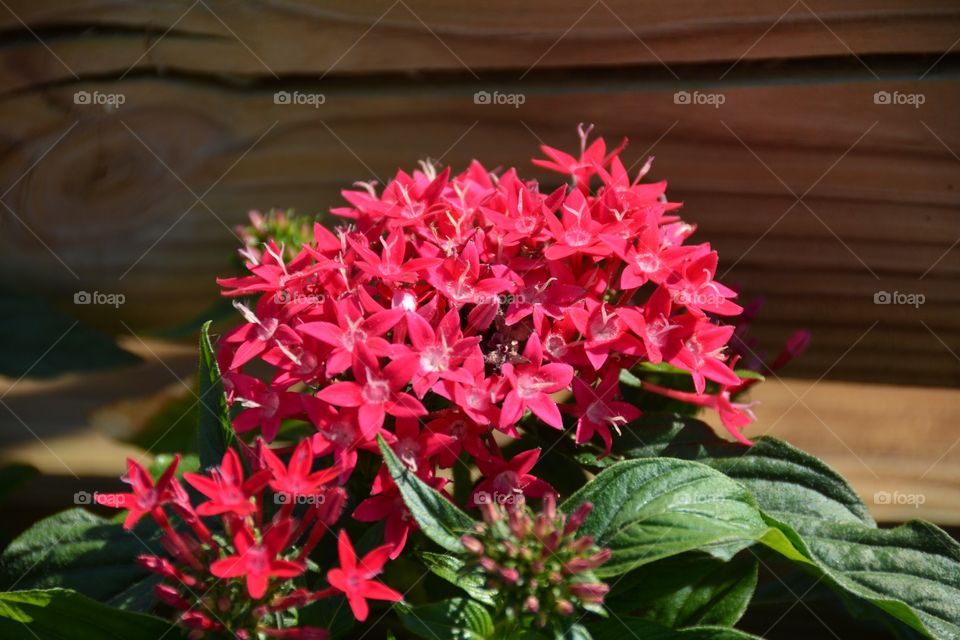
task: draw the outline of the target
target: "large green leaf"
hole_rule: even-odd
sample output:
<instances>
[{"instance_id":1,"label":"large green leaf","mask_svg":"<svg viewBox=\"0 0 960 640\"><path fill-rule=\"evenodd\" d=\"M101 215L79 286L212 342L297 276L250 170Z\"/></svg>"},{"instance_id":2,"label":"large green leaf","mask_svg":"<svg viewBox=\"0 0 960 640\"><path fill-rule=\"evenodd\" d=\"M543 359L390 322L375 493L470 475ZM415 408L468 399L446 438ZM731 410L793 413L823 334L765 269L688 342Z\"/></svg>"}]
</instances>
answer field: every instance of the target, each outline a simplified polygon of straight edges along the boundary
<instances>
[{"instance_id":1,"label":"large green leaf","mask_svg":"<svg viewBox=\"0 0 960 640\"><path fill-rule=\"evenodd\" d=\"M680 629L671 629L641 618L631 617L612 617L605 620L589 624L588 628L594 640L623 640L635 638L641 638L645 640L763 640L756 636L730 628L713 626L703 626Z\"/></svg>"},{"instance_id":2,"label":"large green leaf","mask_svg":"<svg viewBox=\"0 0 960 640\"><path fill-rule=\"evenodd\" d=\"M399 615L406 628L418 636L427 640L435 640L439 638L446 640L484 640L493 636L494 624L486 608L482 605L466 598L453 598L444 601L413 607L398 605Z\"/></svg>"},{"instance_id":3,"label":"large green leaf","mask_svg":"<svg viewBox=\"0 0 960 640\"><path fill-rule=\"evenodd\" d=\"M426 536L442 547L454 553L459 553L464 550L459 538L474 525L474 520L437 491L422 481L408 468L402 463L383 438L378 435L378 442L389 472L398 486L408 509Z\"/></svg>"},{"instance_id":4,"label":"large green leaf","mask_svg":"<svg viewBox=\"0 0 960 640\"><path fill-rule=\"evenodd\" d=\"M620 612L631 612L635 615L672 628L700 625L733 626L743 615L751 601L757 583L758 559L751 553L743 553L726 563L699 553L690 553L661 560L630 573L613 583L611 592L605 601L608 610Z\"/></svg>"},{"instance_id":5,"label":"large green leaf","mask_svg":"<svg viewBox=\"0 0 960 640\"><path fill-rule=\"evenodd\" d=\"M857 494L840 475L815 457L774 438L759 438L752 448L722 441L702 422L674 417L648 429L640 426L633 430L619 453L629 456L671 456L697 460L729 475L748 489L757 501L767 522L773 527L761 542L819 575L829 585L854 598L858 598L930 637L960 638L960 545L942 530L927 522L912 522L894 529L878 529Z\"/></svg>"},{"instance_id":6,"label":"large green leaf","mask_svg":"<svg viewBox=\"0 0 960 640\"><path fill-rule=\"evenodd\" d=\"M593 503L593 509L581 528L582 535L592 535L600 546L612 549L611 559L596 571L601 577L622 574L644 564L689 551L701 550L721 559L729 559L738 551L752 544L768 530L748 492L736 482L703 464L662 457L620 462L605 470L567 500L560 508L570 514L583 502Z\"/></svg>"},{"instance_id":7,"label":"large green leaf","mask_svg":"<svg viewBox=\"0 0 960 640\"><path fill-rule=\"evenodd\" d=\"M734 478L749 489L765 513L776 518L783 514L794 516L805 514L818 520L825 519L840 522L859 522L870 525L875 524L868 510L843 477L817 458L778 439L762 437L751 447L723 440L706 424L690 418L670 416L653 416L633 424L616 443L615 452L626 458L669 457L700 461Z\"/></svg>"},{"instance_id":8,"label":"large green leaf","mask_svg":"<svg viewBox=\"0 0 960 640\"><path fill-rule=\"evenodd\" d=\"M6 592L0 594L0 637L11 639L17 638L47 640L155 640L160 637L175 639L184 636L177 627L172 628L172 623L152 616L111 608L74 591L65 589L49 589Z\"/></svg>"},{"instance_id":9,"label":"large green leaf","mask_svg":"<svg viewBox=\"0 0 960 640\"><path fill-rule=\"evenodd\" d=\"M79 508L75 508L47 518L35 524L13 541L0 557L0 585L4 590L61 587L71 589L97 600L103 601L132 596L129 591L141 582L150 579L151 574L135 563L135 556L156 551L155 533L146 522L133 532L124 531L120 525Z\"/></svg>"},{"instance_id":10,"label":"large green leaf","mask_svg":"<svg viewBox=\"0 0 960 640\"><path fill-rule=\"evenodd\" d=\"M827 584L866 601L900 621L932 638L960 638L960 545L942 530L927 522L914 521L892 529L881 529L853 523L817 522L810 518L798 520L797 526L771 520L784 535L767 537L762 541L772 548L800 562L811 566L822 575Z\"/></svg>"},{"instance_id":11,"label":"large green leaf","mask_svg":"<svg viewBox=\"0 0 960 640\"><path fill-rule=\"evenodd\" d=\"M141 361L137 356L124 350L117 345L113 337L84 325L38 298L0 291L0 354L0 375L16 378L27 376L42 378L75 371L97 370L111 367L135 364Z\"/></svg>"},{"instance_id":12,"label":"large green leaf","mask_svg":"<svg viewBox=\"0 0 960 640\"><path fill-rule=\"evenodd\" d=\"M231 421L224 388L215 353L210 340L209 331L211 323L207 321L201 329L200 343L199 392L200 403L199 412L199 429L198 434L200 463L203 468L219 465L224 454L231 444L235 436Z\"/></svg>"}]
</instances>

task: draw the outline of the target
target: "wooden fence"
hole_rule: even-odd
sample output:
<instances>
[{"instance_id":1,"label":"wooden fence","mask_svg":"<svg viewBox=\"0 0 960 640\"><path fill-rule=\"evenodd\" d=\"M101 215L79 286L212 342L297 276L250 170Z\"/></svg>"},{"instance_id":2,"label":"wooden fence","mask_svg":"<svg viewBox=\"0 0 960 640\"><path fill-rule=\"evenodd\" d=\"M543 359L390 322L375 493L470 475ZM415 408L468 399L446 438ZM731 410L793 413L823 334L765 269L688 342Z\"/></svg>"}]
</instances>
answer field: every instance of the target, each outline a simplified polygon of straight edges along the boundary
<instances>
[{"instance_id":1,"label":"wooden fence","mask_svg":"<svg viewBox=\"0 0 960 640\"><path fill-rule=\"evenodd\" d=\"M227 271L236 240L231 231L252 208L288 207L323 215L354 180L383 179L427 156L459 168L475 156L491 167L516 165L532 171L529 161L541 143L574 148L576 123L591 122L607 138L631 137L630 161L656 155L652 178L668 178L672 197L685 203L683 213L720 252L723 280L767 301L757 329L762 348L772 352L795 327L811 328L814 346L790 373L804 377L954 387L960 383L960 7L954 0L807 0L510 2L240 0L6 0L0 8L0 286L29 290L68 308L76 290L123 292L127 301L120 309L85 307L86 320L123 331L167 327L196 316L216 296L214 277ZM941 438L918 456L925 461L954 452L946 420L956 417L957 396L945 391L932 418ZM835 415L850 435L864 413ZM883 304L885 291L893 302L921 293L923 304Z\"/></svg>"}]
</instances>

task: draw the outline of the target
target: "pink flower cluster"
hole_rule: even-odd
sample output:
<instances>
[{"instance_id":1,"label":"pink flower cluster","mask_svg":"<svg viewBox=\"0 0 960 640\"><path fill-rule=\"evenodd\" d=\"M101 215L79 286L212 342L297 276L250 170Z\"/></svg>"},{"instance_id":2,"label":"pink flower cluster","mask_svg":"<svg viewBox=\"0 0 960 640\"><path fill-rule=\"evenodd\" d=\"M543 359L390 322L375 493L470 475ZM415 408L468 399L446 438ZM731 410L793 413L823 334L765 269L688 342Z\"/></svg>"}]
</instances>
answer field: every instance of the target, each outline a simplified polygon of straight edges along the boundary
<instances>
[{"instance_id":1,"label":"pink flower cluster","mask_svg":"<svg viewBox=\"0 0 960 640\"><path fill-rule=\"evenodd\" d=\"M284 612L343 592L357 620L364 620L368 613L367 599L402 601L402 595L374 579L394 549L388 544L372 551L359 562L345 531L338 533L340 567L327 571L328 587L315 592L304 588L309 554L341 516L347 493L332 481L340 474L337 467L312 471L316 461L309 438L299 443L286 464L260 439L254 449L246 449L248 473L235 450L228 449L220 465L203 474L185 472L184 479L203 497L196 507L175 474L180 459L178 455L155 483L144 468L130 458L126 480L131 486L131 493L96 495L97 504L129 510L123 527L130 530L146 514L160 527L165 555L140 555L139 563L164 579L154 590L157 599L177 611L178 623L190 630L191 639L228 632L239 639L269 637L323 640L329 636L325 629L278 624Z\"/></svg>"},{"instance_id":2,"label":"pink flower cluster","mask_svg":"<svg viewBox=\"0 0 960 640\"><path fill-rule=\"evenodd\" d=\"M539 497L553 489L530 473L539 456L535 449L506 460L493 434L514 438L536 421L554 429L574 428L577 444L599 437L609 452L614 432L639 417L639 409L620 400L619 372L643 362L666 363L690 373L697 397L706 399L707 381L716 382L724 392L741 384L724 351L735 328L715 319L741 313L733 291L714 280L718 257L708 243L687 243L695 228L675 215L680 205L665 200L666 182L641 183L651 166L649 161L632 177L619 156L623 145L613 149L581 128L581 148L578 156L543 146L547 158L534 163L567 176L571 183L546 193L512 169L496 174L475 161L459 176L426 164L411 174L401 171L381 190L368 183L342 193L349 205L332 210L347 222L332 230L316 224L312 239L289 259L290 248L269 241L260 253L247 252L249 275L218 280L246 321L222 339L218 358L231 403L240 409L233 426L240 433L258 430L267 441L275 440L285 419L307 420L317 429L311 440L316 455L334 457L342 483L352 474L360 449L377 453L375 438L380 433L410 468L438 489L444 485L436 470L453 466L465 451L484 474L480 487L489 500L506 501L521 495ZM412 523L390 478L382 472L353 516L362 520L387 520L387 539L399 554ZM731 434L747 444L739 429L751 420L747 409L720 396L713 403Z\"/></svg>"}]
</instances>

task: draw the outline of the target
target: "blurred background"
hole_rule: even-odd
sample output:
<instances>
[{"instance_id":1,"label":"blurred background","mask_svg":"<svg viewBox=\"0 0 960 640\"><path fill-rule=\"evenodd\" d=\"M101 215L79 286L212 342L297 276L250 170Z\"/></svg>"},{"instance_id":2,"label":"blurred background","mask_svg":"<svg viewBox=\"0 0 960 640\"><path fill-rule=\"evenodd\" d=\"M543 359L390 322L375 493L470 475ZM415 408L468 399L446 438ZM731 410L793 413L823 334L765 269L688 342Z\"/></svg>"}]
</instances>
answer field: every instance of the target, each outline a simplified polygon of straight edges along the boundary
<instances>
[{"instance_id":1,"label":"blurred background","mask_svg":"<svg viewBox=\"0 0 960 640\"><path fill-rule=\"evenodd\" d=\"M427 157L459 170L475 157L489 167L512 167L553 182L528 162L542 143L575 151L577 123L592 123L611 143L627 136L634 172L649 155L657 157L649 179L669 179L671 200L685 202L682 214L721 254L719 278L762 307L751 327L751 350L774 357L794 329L812 331L809 352L753 390L759 418L749 435L773 434L824 458L850 479L880 521L894 523L921 516L952 528L960 524L960 7L955 0L751 0L667 2L612 0L458 3L425 1L173 0L133 3L104 0L0 0L0 456L5 536L46 514L74 505L76 491L115 486L126 455L146 457L174 451L193 428L196 329L206 317L229 321L213 279L236 271L237 230L252 209L288 208L323 219L354 180L383 180Z\"/></svg>"}]
</instances>

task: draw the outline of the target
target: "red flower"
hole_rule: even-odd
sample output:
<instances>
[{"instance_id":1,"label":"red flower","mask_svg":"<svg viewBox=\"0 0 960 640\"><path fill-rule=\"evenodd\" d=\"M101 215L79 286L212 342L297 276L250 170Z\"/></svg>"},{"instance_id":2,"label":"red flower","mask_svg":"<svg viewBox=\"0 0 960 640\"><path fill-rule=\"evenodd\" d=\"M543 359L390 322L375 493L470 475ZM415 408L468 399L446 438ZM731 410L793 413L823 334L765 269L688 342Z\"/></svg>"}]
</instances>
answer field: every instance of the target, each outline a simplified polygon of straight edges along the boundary
<instances>
[{"instance_id":1,"label":"red flower","mask_svg":"<svg viewBox=\"0 0 960 640\"><path fill-rule=\"evenodd\" d=\"M290 578L298 576L305 571L305 565L291 561L276 558L286 545L290 532L291 520L283 520L266 531L261 541L257 541L244 523L232 537L236 554L214 561L209 568L212 574L221 578L245 577L247 589L251 598L256 599L262 598L267 591L270 578Z\"/></svg>"},{"instance_id":2,"label":"red flower","mask_svg":"<svg viewBox=\"0 0 960 640\"><path fill-rule=\"evenodd\" d=\"M477 464L483 476L483 480L477 485L471 495L471 505L476 506L485 502L494 503L516 507L521 505L524 497L540 498L549 493L556 493L554 489L546 482L529 474L538 461L541 449L537 448L522 452L509 461L496 457L477 458Z\"/></svg>"},{"instance_id":3,"label":"red flower","mask_svg":"<svg viewBox=\"0 0 960 640\"><path fill-rule=\"evenodd\" d=\"M595 390L579 378L574 379L573 386L576 401L574 413L580 416L576 433L576 443L581 444L587 442L596 434L600 435L605 447L604 455L609 454L612 444L611 427L619 433L620 427L639 418L642 412L631 404L614 400L619 391L619 370L611 367Z\"/></svg>"},{"instance_id":4,"label":"red flower","mask_svg":"<svg viewBox=\"0 0 960 640\"><path fill-rule=\"evenodd\" d=\"M340 567L330 570L327 575L328 581L332 587L345 594L355 618L359 621L364 621L368 616L369 610L367 599L398 602L403 600L403 595L372 578L380 573L392 550L392 545L386 545L376 548L359 560L345 530L341 530L338 539L338 548Z\"/></svg>"},{"instance_id":5,"label":"red flower","mask_svg":"<svg viewBox=\"0 0 960 640\"><path fill-rule=\"evenodd\" d=\"M405 547L409 532L418 530L418 525L406 505L397 485L388 476L384 479L376 478L382 490L361 502L352 514L354 519L363 522L372 522L385 521L384 532L384 543L391 546L390 559L396 559ZM420 477L429 485L438 491L442 491L447 479L439 477Z\"/></svg>"},{"instance_id":6,"label":"red flower","mask_svg":"<svg viewBox=\"0 0 960 640\"><path fill-rule=\"evenodd\" d=\"M527 408L549 425L559 429L563 428L561 415L555 401L547 395L567 388L572 381L574 372L570 365L557 363L543 365L543 354L539 338L534 334L528 339L523 355L529 364L512 365L506 362L501 369L513 388L506 394L499 423L502 428L510 427L520 419Z\"/></svg>"},{"instance_id":7,"label":"red flower","mask_svg":"<svg viewBox=\"0 0 960 640\"><path fill-rule=\"evenodd\" d=\"M129 510L122 527L130 530L142 516L148 513L162 516L162 505L174 499L173 485L174 475L181 456L177 454L174 459L155 484L150 475L141 465L131 458L127 460L128 473L124 479L132 488L132 493L94 494L96 504Z\"/></svg>"},{"instance_id":8,"label":"red flower","mask_svg":"<svg viewBox=\"0 0 960 640\"><path fill-rule=\"evenodd\" d=\"M679 349L668 361L671 365L690 371L693 377L697 394L703 394L705 387L705 379L708 378L719 383L734 386L740 384L740 379L724 361L726 357L724 353L727 344L734 330L733 326L716 325L704 318L688 314L678 318L679 334L684 336Z\"/></svg>"},{"instance_id":9,"label":"red flower","mask_svg":"<svg viewBox=\"0 0 960 640\"><path fill-rule=\"evenodd\" d=\"M317 394L318 398L333 405L343 407L358 407L359 426L365 437L371 440L383 426L386 413L398 417L412 417L426 415L427 411L417 399L401 391L411 380L417 367L417 362L409 357L395 360L382 369L374 356L362 346L358 346L354 359L353 372L356 381L338 382L324 388Z\"/></svg>"},{"instance_id":10,"label":"red flower","mask_svg":"<svg viewBox=\"0 0 960 640\"><path fill-rule=\"evenodd\" d=\"M442 318L436 330L424 319L416 313L410 314L407 321L408 333L413 348L401 346L395 350L394 359L414 356L419 363L413 381L413 389L420 398L442 379L468 384L472 382L472 375L461 366L465 359L474 351L478 351L479 337L464 338L461 331L460 318L458 313L454 308Z\"/></svg>"},{"instance_id":11,"label":"red flower","mask_svg":"<svg viewBox=\"0 0 960 640\"><path fill-rule=\"evenodd\" d=\"M273 474L273 478L269 481L269 485L274 491L294 496L313 495L320 491L325 484L334 478L341 472L337 466L311 473L314 457L311 440L308 438L301 441L294 451L290 459L289 467L285 466L276 454L264 444L260 448L261 456L264 462Z\"/></svg>"},{"instance_id":12,"label":"red flower","mask_svg":"<svg viewBox=\"0 0 960 640\"><path fill-rule=\"evenodd\" d=\"M405 313L400 309L391 309L372 314L366 319L358 306L352 299L346 298L334 304L337 324L324 321L314 322L307 322L298 326L297 330L335 347L327 358L326 371L328 376L338 375L350 367L358 345L364 345L373 355L382 357L390 354L389 343L381 337L402 319Z\"/></svg>"},{"instance_id":13,"label":"red flower","mask_svg":"<svg viewBox=\"0 0 960 640\"><path fill-rule=\"evenodd\" d=\"M251 497L259 493L269 480L270 473L264 469L245 481L243 470L239 457L233 449L228 449L224 455L221 465L211 471L211 477L195 473L185 473L184 478L195 488L209 498L209 501L200 504L196 510L199 515L208 516L229 513L242 517L256 513L257 506L251 501Z\"/></svg>"}]
</instances>

